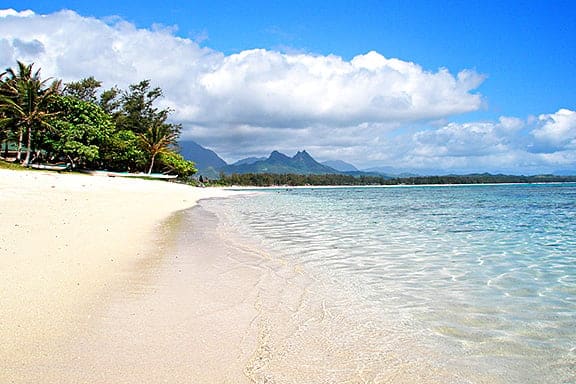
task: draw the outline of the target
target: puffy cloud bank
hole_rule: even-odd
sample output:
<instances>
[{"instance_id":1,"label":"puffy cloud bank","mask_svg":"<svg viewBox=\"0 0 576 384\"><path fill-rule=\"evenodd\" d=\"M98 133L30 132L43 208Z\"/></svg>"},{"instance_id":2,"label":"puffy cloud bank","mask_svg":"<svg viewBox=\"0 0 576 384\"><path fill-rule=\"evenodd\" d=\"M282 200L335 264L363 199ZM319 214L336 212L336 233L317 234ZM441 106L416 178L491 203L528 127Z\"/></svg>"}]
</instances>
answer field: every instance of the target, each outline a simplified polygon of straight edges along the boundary
<instances>
[{"instance_id":1,"label":"puffy cloud bank","mask_svg":"<svg viewBox=\"0 0 576 384\"><path fill-rule=\"evenodd\" d=\"M506 117L501 117L497 122L450 123L441 127L398 136L388 143L390 153L401 153L400 158L409 169L448 169L459 172L479 172L490 171L494 172L527 173L551 172L562 170L576 171L576 112L565 109L561 109L555 113L522 119ZM379 160L391 161L391 159L384 157Z\"/></svg>"},{"instance_id":2,"label":"puffy cloud bank","mask_svg":"<svg viewBox=\"0 0 576 384\"><path fill-rule=\"evenodd\" d=\"M369 52L349 60L334 55L288 54L262 49L255 49L227 55L175 35L174 28L139 29L121 19L112 17L106 20L84 17L72 11L63 11L47 15L38 15L31 11L0 10L0 66L13 67L17 60L36 63L44 75L70 81L92 76L103 82L105 87L116 85L123 87L148 78L165 91L163 106L174 109L174 119L183 124L187 136L215 149L231 160L250 155L262 155L275 148L289 152L306 148L319 158L341 158L361 165L378 162L424 168L430 164L466 168L466 162L494 165L493 161L507 161L511 167L527 159L541 158L540 163L566 162L575 144L573 111L564 110L535 118L529 123L515 119L502 119L496 123L447 124L439 128L417 129L406 133L405 127L423 127L429 123L480 109L486 103L476 91L485 77L469 69L453 74L445 69L429 71L414 63L386 57L376 52ZM534 127L530 134L520 135L531 123ZM527 136L533 143L522 142Z\"/></svg>"}]
</instances>

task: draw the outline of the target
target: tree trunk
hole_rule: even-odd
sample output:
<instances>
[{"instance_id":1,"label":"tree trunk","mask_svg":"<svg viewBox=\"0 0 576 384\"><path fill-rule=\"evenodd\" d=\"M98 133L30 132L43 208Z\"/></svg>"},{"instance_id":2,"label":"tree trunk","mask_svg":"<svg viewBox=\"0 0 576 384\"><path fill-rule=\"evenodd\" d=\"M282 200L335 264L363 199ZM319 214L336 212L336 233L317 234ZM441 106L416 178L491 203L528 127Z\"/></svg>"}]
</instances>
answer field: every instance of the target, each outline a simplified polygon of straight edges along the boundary
<instances>
[{"instance_id":1,"label":"tree trunk","mask_svg":"<svg viewBox=\"0 0 576 384\"><path fill-rule=\"evenodd\" d=\"M153 169L155 158L156 154L153 154L151 158L151 162L150 167L148 171L148 174L152 174L151 173Z\"/></svg>"},{"instance_id":2,"label":"tree trunk","mask_svg":"<svg viewBox=\"0 0 576 384\"><path fill-rule=\"evenodd\" d=\"M23 140L23 136L24 132L22 128L19 129L19 134L17 148L16 160L19 164L21 160L22 144Z\"/></svg>"},{"instance_id":3,"label":"tree trunk","mask_svg":"<svg viewBox=\"0 0 576 384\"><path fill-rule=\"evenodd\" d=\"M32 131L31 127L28 127L27 136L27 147L26 156L24 162L25 165L28 166L30 162L31 153Z\"/></svg>"},{"instance_id":4,"label":"tree trunk","mask_svg":"<svg viewBox=\"0 0 576 384\"><path fill-rule=\"evenodd\" d=\"M75 164L73 159L70 155L66 155L67 159L68 158L70 162L70 170L76 169L75 168Z\"/></svg>"}]
</instances>

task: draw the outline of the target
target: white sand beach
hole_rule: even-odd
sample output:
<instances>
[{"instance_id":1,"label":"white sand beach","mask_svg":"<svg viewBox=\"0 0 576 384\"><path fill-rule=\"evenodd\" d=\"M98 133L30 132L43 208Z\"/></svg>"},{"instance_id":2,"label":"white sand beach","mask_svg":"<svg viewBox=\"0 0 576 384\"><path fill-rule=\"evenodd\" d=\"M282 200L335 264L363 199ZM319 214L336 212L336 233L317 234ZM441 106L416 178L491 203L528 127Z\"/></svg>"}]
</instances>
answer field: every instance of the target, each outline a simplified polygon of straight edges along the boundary
<instances>
[{"instance_id":1,"label":"white sand beach","mask_svg":"<svg viewBox=\"0 0 576 384\"><path fill-rule=\"evenodd\" d=\"M58 362L58 354L66 344L90 327L90 320L110 305L109 301L117 291L136 279L152 260L158 260L157 250L166 242L161 232L162 224L172 213L194 206L199 199L226 195L231 193L222 189L198 188L163 181L141 180L54 173L37 171L18 171L0 170L0 315L0 383L27 383L43 377L43 382L79 382L66 379L69 375L58 371L50 362Z\"/></svg>"}]
</instances>

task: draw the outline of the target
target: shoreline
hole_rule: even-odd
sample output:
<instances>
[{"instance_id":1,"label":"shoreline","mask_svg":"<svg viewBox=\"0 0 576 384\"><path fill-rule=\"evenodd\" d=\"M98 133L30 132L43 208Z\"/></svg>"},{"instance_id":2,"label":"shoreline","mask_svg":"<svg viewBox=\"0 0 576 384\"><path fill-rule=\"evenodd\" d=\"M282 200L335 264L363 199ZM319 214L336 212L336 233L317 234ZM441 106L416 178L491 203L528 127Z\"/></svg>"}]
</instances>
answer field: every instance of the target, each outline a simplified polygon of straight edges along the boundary
<instances>
[{"instance_id":1,"label":"shoreline","mask_svg":"<svg viewBox=\"0 0 576 384\"><path fill-rule=\"evenodd\" d=\"M251 186L237 185L227 186L226 188L232 191L255 191L298 190L308 190L343 189L376 189L399 188L439 187L443 188L454 187L483 187L506 186L552 185L576 184L576 182L571 181L567 182L555 182L535 182L501 183L475 183L468 184L464 183L460 184L406 184L384 185L301 185L293 186L285 185L263 186Z\"/></svg>"},{"instance_id":2,"label":"shoreline","mask_svg":"<svg viewBox=\"0 0 576 384\"><path fill-rule=\"evenodd\" d=\"M48 369L55 352L89 325L92 318L107 304L111 296L145 266L165 241L161 232L163 224L176 212L195 206L200 199L227 196L235 193L223 189L199 188L162 181L125 179L32 171L0 170L0 272L3 277L0 283L0 359L0 382L29 382L22 374L35 364L44 363Z\"/></svg>"}]
</instances>

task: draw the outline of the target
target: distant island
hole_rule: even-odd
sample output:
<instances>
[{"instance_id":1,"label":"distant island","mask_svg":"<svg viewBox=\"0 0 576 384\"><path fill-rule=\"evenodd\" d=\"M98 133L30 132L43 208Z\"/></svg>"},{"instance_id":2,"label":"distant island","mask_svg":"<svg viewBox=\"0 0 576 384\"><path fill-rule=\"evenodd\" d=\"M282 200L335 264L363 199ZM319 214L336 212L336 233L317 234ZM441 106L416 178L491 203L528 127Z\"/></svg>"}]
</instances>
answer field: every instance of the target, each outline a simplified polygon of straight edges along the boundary
<instances>
[{"instance_id":1,"label":"distant island","mask_svg":"<svg viewBox=\"0 0 576 384\"><path fill-rule=\"evenodd\" d=\"M283 186L351 186L418 185L438 185L487 184L522 183L553 183L576 182L576 176L567 176L545 175L528 176L480 174L433 176L424 176L389 178L382 176L356 176L340 174L311 175L291 174L278 174L263 173L259 174L236 174L228 175L222 174L215 184L225 186L255 186L260 187Z\"/></svg>"}]
</instances>

